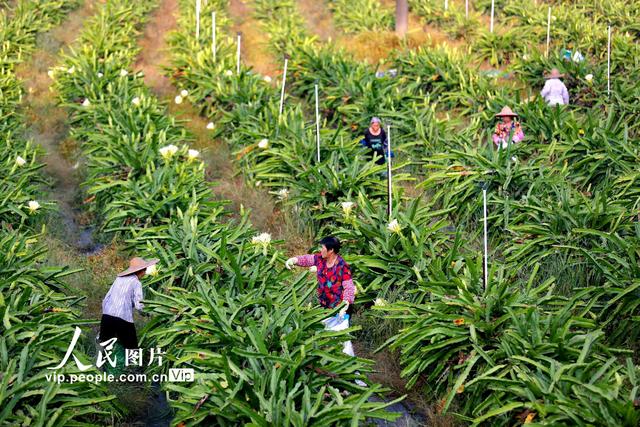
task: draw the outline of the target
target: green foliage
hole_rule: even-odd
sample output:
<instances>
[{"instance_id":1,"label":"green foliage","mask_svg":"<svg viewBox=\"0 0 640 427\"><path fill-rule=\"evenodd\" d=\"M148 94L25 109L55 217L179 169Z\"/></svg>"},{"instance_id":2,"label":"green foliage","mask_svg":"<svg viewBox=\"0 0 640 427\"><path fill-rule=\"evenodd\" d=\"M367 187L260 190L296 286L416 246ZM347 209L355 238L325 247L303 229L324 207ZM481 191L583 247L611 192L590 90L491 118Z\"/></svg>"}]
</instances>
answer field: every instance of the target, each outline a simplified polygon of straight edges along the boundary
<instances>
[{"instance_id":1,"label":"green foliage","mask_svg":"<svg viewBox=\"0 0 640 427\"><path fill-rule=\"evenodd\" d=\"M58 370L52 370L64 357L74 331L74 325L81 323L77 306L80 298L66 296L67 288L63 281L64 277L74 272L66 268L44 267L46 248L39 242L43 234L34 234L33 229L42 211L50 209L53 204L41 202L42 188L45 181L40 172L39 153L31 143L22 139L24 124L19 109L22 93L21 83L15 73L15 69L35 47L37 34L50 29L57 24L77 5L77 1L13 1L11 15L5 10L0 11L0 136L3 145L0 151L0 269L0 317L2 321L2 336L0 340L0 425L39 425L62 426L74 424L102 424L117 416L117 409L109 402L112 398L104 387L89 382L61 383L47 378L55 373L68 375L81 373L73 362ZM87 364L89 359L78 347L73 354Z\"/></svg>"},{"instance_id":2,"label":"green foliage","mask_svg":"<svg viewBox=\"0 0 640 427\"><path fill-rule=\"evenodd\" d=\"M389 30L393 28L394 22L393 11L385 7L377 0L358 0L354 1L342 0L329 0L328 5L333 13L333 17L337 26L347 33L357 33L365 31L376 31Z\"/></svg>"}]
</instances>

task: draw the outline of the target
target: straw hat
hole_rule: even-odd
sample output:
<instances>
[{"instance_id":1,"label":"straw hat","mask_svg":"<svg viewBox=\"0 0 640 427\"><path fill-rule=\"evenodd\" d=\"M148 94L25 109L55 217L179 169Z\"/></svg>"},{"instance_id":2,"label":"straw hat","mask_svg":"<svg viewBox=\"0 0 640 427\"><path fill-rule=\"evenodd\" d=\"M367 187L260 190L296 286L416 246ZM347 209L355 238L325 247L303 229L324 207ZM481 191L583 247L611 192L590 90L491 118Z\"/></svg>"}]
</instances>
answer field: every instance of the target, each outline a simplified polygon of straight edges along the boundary
<instances>
[{"instance_id":1,"label":"straw hat","mask_svg":"<svg viewBox=\"0 0 640 427\"><path fill-rule=\"evenodd\" d=\"M550 73L545 75L545 78L548 79L556 78L560 78L564 77L564 74L561 74L557 68L553 68Z\"/></svg>"},{"instance_id":2,"label":"straw hat","mask_svg":"<svg viewBox=\"0 0 640 427\"><path fill-rule=\"evenodd\" d=\"M139 257L135 257L130 260L128 269L116 275L120 277L126 276L147 268L148 267L156 264L159 260L157 259L145 260Z\"/></svg>"},{"instance_id":3,"label":"straw hat","mask_svg":"<svg viewBox=\"0 0 640 427\"><path fill-rule=\"evenodd\" d=\"M518 114L513 112L508 106L506 106L502 108L502 109L499 113L494 116L497 117L506 117L504 116L518 117Z\"/></svg>"}]
</instances>

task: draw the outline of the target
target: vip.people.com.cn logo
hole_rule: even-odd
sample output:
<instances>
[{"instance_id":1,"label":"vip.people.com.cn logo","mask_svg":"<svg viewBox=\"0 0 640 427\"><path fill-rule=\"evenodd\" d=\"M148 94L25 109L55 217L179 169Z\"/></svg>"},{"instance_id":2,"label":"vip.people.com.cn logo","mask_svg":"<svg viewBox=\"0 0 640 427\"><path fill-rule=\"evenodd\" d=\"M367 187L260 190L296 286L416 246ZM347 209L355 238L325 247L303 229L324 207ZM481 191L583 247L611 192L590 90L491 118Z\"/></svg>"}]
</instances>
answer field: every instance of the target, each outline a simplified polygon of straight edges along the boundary
<instances>
[{"instance_id":1,"label":"vip.people.com.cn logo","mask_svg":"<svg viewBox=\"0 0 640 427\"><path fill-rule=\"evenodd\" d=\"M76 344L81 334L81 329L76 326L72 340L63 358L58 365L47 369L57 371L46 376L47 381L54 381L58 383L67 382L71 383L80 382L145 382L149 380L153 382L192 382L195 378L194 370L190 368L170 368L167 374L153 374L149 376L145 373L129 373L114 374L95 370L89 371L94 365L82 363L73 352ZM155 365L162 366L163 357L166 353L160 348L149 348L148 362L144 365L144 348L125 349L124 367L141 367ZM96 367L101 368L107 363L113 368L117 367L118 357L113 351L118 338L113 338L99 343L102 348L98 353ZM72 357L80 372L67 374L56 372L64 367Z\"/></svg>"}]
</instances>

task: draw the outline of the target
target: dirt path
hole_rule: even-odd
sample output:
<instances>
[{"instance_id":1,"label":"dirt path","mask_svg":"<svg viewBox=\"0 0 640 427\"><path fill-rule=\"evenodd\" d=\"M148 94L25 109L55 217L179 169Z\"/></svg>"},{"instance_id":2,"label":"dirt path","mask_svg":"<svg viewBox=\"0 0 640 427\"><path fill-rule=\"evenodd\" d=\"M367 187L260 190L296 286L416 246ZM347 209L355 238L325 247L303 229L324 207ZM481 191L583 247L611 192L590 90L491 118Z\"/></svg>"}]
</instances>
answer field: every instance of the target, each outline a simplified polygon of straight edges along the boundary
<instances>
[{"instance_id":1,"label":"dirt path","mask_svg":"<svg viewBox=\"0 0 640 427\"><path fill-rule=\"evenodd\" d=\"M45 172L52 180L52 186L50 190L50 199L57 201L62 225L59 235L79 252L90 253L99 247L93 242L91 229L86 227L88 219L83 217L79 208L81 203L79 188L80 179L77 173L79 163L77 143L69 138L66 112L57 106L56 96L49 90L51 81L47 74L49 68L58 64L60 52L65 52L77 37L86 18L94 13L97 0L87 0L81 7L71 12L65 21L53 30L38 36L37 48L30 60L18 67L16 71L18 76L24 83L27 93L23 103L26 126L26 138L34 141L44 149Z\"/></svg>"},{"instance_id":2,"label":"dirt path","mask_svg":"<svg viewBox=\"0 0 640 427\"><path fill-rule=\"evenodd\" d=\"M234 23L232 27L233 31L242 33L241 57L244 64L247 64L254 68L260 74L272 76L280 72L281 65L275 62L274 58L269 49L267 35L262 29L262 24L255 19L253 8L244 1L240 0L230 0L229 7L229 14Z\"/></svg>"},{"instance_id":3,"label":"dirt path","mask_svg":"<svg viewBox=\"0 0 640 427\"><path fill-rule=\"evenodd\" d=\"M139 40L139 44L141 51L135 64L134 68L143 72L145 84L161 99L171 97L174 91L172 84L169 78L164 75L163 68L169 65L168 46L166 37L169 33L177 28L176 16L178 12L178 0L163 0L160 5L150 17L144 31L143 37Z\"/></svg>"},{"instance_id":4,"label":"dirt path","mask_svg":"<svg viewBox=\"0 0 640 427\"><path fill-rule=\"evenodd\" d=\"M331 13L327 5L323 1L313 0L300 0L297 4L299 11L306 21L308 31L312 34L317 35L322 41L326 41L330 39L335 40L339 35L334 25Z\"/></svg>"}]
</instances>

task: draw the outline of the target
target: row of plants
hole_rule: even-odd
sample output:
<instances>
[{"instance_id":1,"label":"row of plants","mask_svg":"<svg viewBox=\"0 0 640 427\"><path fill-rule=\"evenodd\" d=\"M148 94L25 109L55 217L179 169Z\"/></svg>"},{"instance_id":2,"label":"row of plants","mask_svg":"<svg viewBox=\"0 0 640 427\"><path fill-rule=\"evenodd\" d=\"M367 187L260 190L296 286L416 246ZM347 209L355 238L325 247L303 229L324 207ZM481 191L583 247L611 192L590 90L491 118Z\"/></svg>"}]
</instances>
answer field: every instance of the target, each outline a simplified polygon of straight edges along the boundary
<instances>
[{"instance_id":1,"label":"row of plants","mask_svg":"<svg viewBox=\"0 0 640 427\"><path fill-rule=\"evenodd\" d=\"M440 28L450 37L454 39L458 39L473 40L480 30L481 22L481 14L474 9L474 2L468 1L468 11L465 7L465 2L457 1L448 1L446 10L444 0L409 0L409 5L410 11L414 13L422 19L425 23L436 25Z\"/></svg>"},{"instance_id":2,"label":"row of plants","mask_svg":"<svg viewBox=\"0 0 640 427\"><path fill-rule=\"evenodd\" d=\"M394 23L394 17L393 10L384 6L377 0L359 0L355 1L337 0L329 0L327 3L331 11L335 25L346 33L358 33L366 31L375 31L392 30Z\"/></svg>"},{"instance_id":3,"label":"row of plants","mask_svg":"<svg viewBox=\"0 0 640 427\"><path fill-rule=\"evenodd\" d=\"M402 313L398 317L406 326L390 340L396 349L410 348L402 359L412 383L424 385L420 380L437 366L442 377L429 378L430 393L446 396L440 410L447 410L461 386L472 387L473 395L456 402L455 409L467 421L508 423L512 414L550 424L579 420L631 426L637 419L634 387L637 368L630 362L610 360L609 354L621 354L610 343L633 344L634 338L615 332L632 330L639 306L634 301L634 276L615 274L634 260L619 242L631 237L628 221L618 230L616 220L624 210L601 210L604 198L587 196L597 181L593 164L577 161L576 140L595 148L604 138L614 140L621 134L628 135L628 118L623 119L624 126L612 127L612 117L604 118L597 111L590 117L575 116L562 109L549 110L540 102L519 104L522 118L528 126L526 143L501 154L490 150L485 125L491 111L518 98L509 92L486 98L485 107L459 136L451 136L431 152L440 154L422 159L428 169L441 168L422 185L432 208L423 208L418 201L410 209L397 202L391 218L364 193L353 203L354 192L313 215L324 222L323 231L339 234L349 245L348 259L364 284L363 300L385 297L399 300L387 306ZM426 322L452 322L455 327L472 321L459 317L460 307L449 300L466 289L470 301L485 306L496 299L501 311L509 296L520 295L531 310L523 322L514 312L501 312L509 330L517 324L546 330L543 322L582 309L577 340L566 334L549 346L555 336L540 334L541 345L550 347L547 365L531 363L532 353L521 354L519 359L511 360L502 350L493 352L499 340L472 347L483 357L467 358L468 350L456 365L451 355L460 356L448 331L424 327ZM462 268L474 253L481 199L480 184L488 185L490 196L492 258L514 273L493 278L498 295L485 294L479 289L478 268L474 286L448 286L445 295L432 286L444 286L469 272ZM595 371L607 373L598 387L603 391L602 412L586 408L592 386L577 368L587 359ZM540 404L536 385L559 365L567 365L565 380L581 386L565 385L551 390ZM298 94L310 98L314 82L334 61L326 61L326 66L310 67L294 76L294 83L306 78L306 90ZM449 315L443 320L423 307L427 298ZM539 301L538 295L556 278L558 282L548 301ZM442 217L449 217L458 231L457 239L447 234ZM420 349L434 342L434 353L426 365ZM574 352L565 356L562 344L566 339L575 342ZM509 359L508 370L490 372L502 359ZM594 130L599 120L610 123L601 136ZM370 76L363 70L362 75L351 79L348 84L357 85ZM588 335L600 344L594 352L583 338ZM609 156L593 155L603 166L614 154L609 150ZM251 126L267 126L276 122L274 113L265 121ZM526 388L516 383L519 374L526 376ZM466 250L459 250L461 240L473 242ZM579 294L576 287L598 283ZM594 102L603 102L602 93L594 93ZM407 330L427 334L424 341ZM298 178L296 186L307 187L306 180ZM319 197L310 186L307 198ZM608 244L602 252L597 251L604 238ZM253 172L248 163L242 170L250 176ZM504 378L509 378L511 389L504 390ZM592 177L580 172L580 168L592 170ZM582 273L585 282L571 283ZM451 90L442 90L443 96L455 96ZM609 339L602 339L602 328L606 328ZM635 198L621 197L633 206ZM295 68L300 51L292 57ZM557 207L567 212L557 216ZM588 261L588 254L600 254ZM345 117L336 113L338 123ZM543 231L540 224L552 226ZM307 57L317 58L312 50ZM624 238L613 237L621 231ZM574 357L584 351L582 359ZM434 244L421 245L426 240Z\"/></svg>"},{"instance_id":4,"label":"row of plants","mask_svg":"<svg viewBox=\"0 0 640 427\"><path fill-rule=\"evenodd\" d=\"M305 19L298 10L295 1L291 0L254 0L255 16L262 21L274 22L274 26L268 31L269 45L273 52L280 54L287 54L292 52L299 46L310 46L316 43L316 38L309 35L305 27Z\"/></svg>"},{"instance_id":5,"label":"row of plants","mask_svg":"<svg viewBox=\"0 0 640 427\"><path fill-rule=\"evenodd\" d=\"M197 374L193 384L164 384L171 405L176 411L175 422L227 425L252 424L332 425L378 417L392 419L394 415L384 411L385 404L368 402L370 395L381 390L378 384L363 389L352 381L368 370L365 360L347 359L341 352L341 341L348 338L348 332L332 333L323 330L324 311L305 308L313 290L305 274L295 277L281 267L285 256L276 250L268 235L259 233L249 225L246 212L233 221L225 210L225 202L216 201L205 178L201 154L182 144L190 139L182 126L166 116L165 107L148 91L139 75L128 72L135 58L135 31L125 30L140 20L147 8L122 2L112 2L105 7L104 26L89 25L81 37L84 46L67 57L55 82L62 101L71 111L72 134L81 141L87 169L87 195L95 196L95 209L103 220L103 227L124 237L130 249L140 255L158 257L162 261L146 292L145 308L153 314L142 335L142 346L167 348L167 362L156 370L166 373L171 367L193 367ZM178 24L191 27L194 12L185 7ZM215 9L221 19L224 8L212 1L203 8L203 17ZM207 46L196 53L192 61L206 64ZM181 101L195 96L190 86L182 84ZM180 75L195 79L194 69L184 66ZM257 81L254 76L244 72L232 78ZM125 16L131 21L113 25L113 20ZM218 53L220 58L230 51L222 45ZM221 109L234 103L221 100ZM220 67L221 79L226 77L226 68ZM224 80L213 80L213 87Z\"/></svg>"},{"instance_id":6,"label":"row of plants","mask_svg":"<svg viewBox=\"0 0 640 427\"><path fill-rule=\"evenodd\" d=\"M47 266L47 248L42 242L45 236L44 227L39 230L46 212L55 209L54 203L44 202L46 181L41 171L40 150L23 136L26 132L21 110L23 87L15 72L16 67L27 59L36 47L37 36L59 24L69 12L78 6L78 1L39 0L35 1L17 1L8 9L0 11L0 91L0 139L3 145L0 156L3 173L0 179L0 315L3 320L2 337L0 344L0 404L0 423L4 425L40 425L61 426L80 423L87 424L104 423L116 409L104 387L88 382L58 382L51 378L54 374L73 375L82 373L72 357L63 368L53 370L64 358L74 333L74 327L85 322L80 318L82 298L70 296L73 292L65 283L65 278L76 272L66 267ZM73 353L83 364L90 364L88 355L79 346Z\"/></svg>"}]
</instances>

